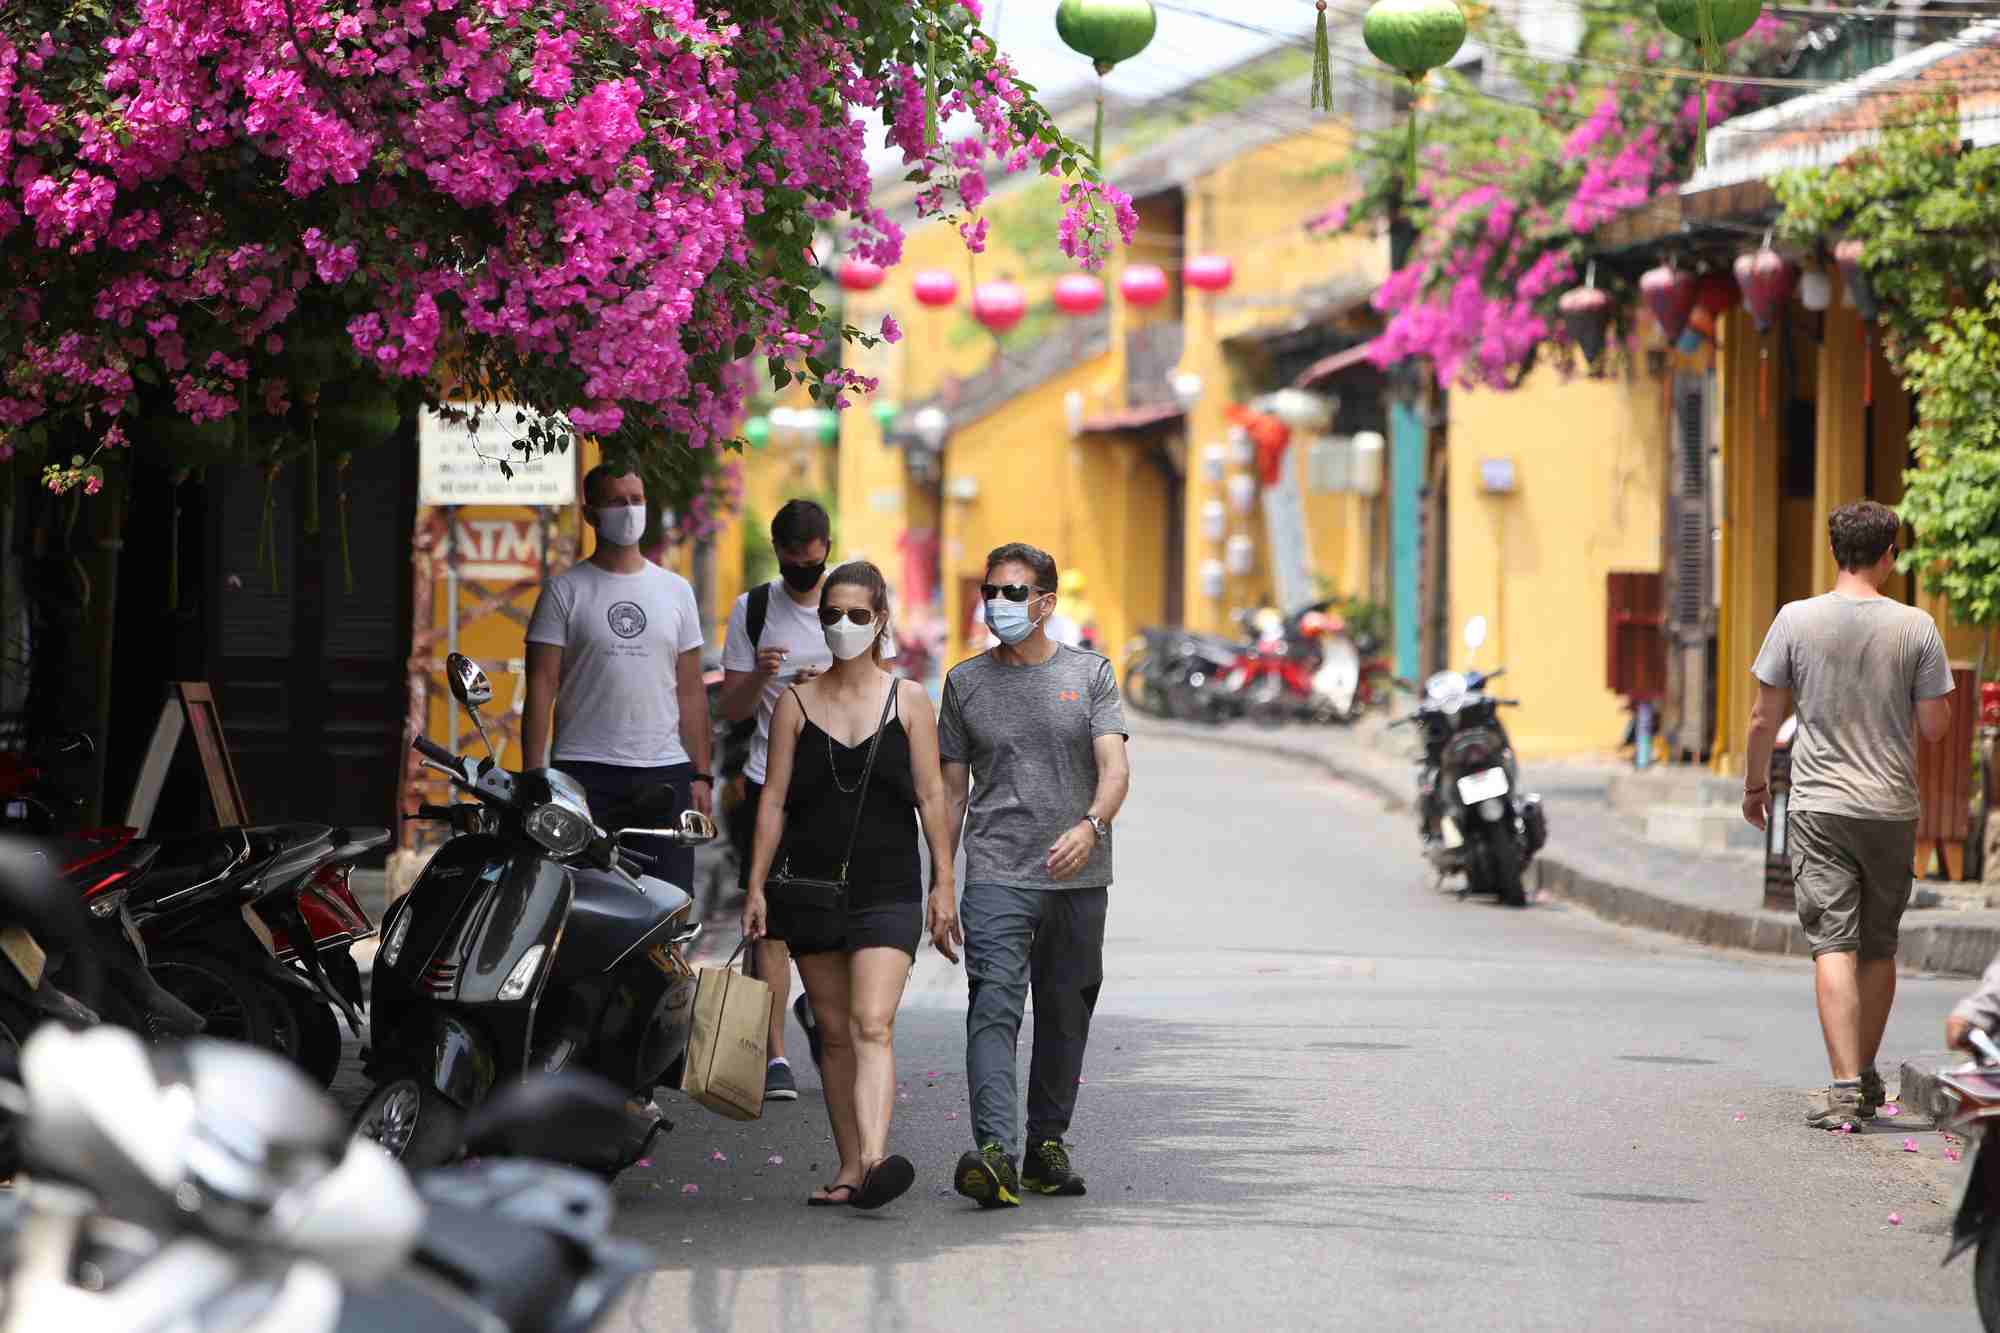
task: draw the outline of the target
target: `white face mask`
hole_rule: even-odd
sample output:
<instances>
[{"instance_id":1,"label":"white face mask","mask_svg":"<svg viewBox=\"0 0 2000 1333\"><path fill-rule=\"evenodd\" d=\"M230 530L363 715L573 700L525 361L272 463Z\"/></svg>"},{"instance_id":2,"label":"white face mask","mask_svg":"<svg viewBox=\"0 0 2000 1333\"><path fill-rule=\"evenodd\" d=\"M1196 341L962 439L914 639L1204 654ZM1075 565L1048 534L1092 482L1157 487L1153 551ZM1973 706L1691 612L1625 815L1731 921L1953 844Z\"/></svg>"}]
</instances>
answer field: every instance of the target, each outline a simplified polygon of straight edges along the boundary
<instances>
[{"instance_id":1,"label":"white face mask","mask_svg":"<svg viewBox=\"0 0 2000 1333\"><path fill-rule=\"evenodd\" d=\"M835 658L840 661L851 660L868 651L876 640L879 628L876 624L858 625L844 618L835 624L824 628L824 634L830 650Z\"/></svg>"},{"instance_id":2,"label":"white face mask","mask_svg":"<svg viewBox=\"0 0 2000 1333\"><path fill-rule=\"evenodd\" d=\"M646 511L644 506L616 505L596 507L592 512L600 540L612 546L634 546L641 540L646 526Z\"/></svg>"}]
</instances>

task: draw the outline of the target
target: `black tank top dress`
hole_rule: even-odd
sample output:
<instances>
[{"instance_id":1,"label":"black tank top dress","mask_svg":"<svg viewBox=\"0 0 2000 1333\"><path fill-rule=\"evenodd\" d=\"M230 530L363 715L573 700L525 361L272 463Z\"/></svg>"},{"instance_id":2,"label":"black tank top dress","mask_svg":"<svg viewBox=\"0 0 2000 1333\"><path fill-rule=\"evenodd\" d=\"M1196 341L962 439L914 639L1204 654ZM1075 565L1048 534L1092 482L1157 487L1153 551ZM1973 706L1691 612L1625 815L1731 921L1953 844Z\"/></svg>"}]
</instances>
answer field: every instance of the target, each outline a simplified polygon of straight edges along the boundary
<instances>
[{"instance_id":1,"label":"black tank top dress","mask_svg":"<svg viewBox=\"0 0 2000 1333\"><path fill-rule=\"evenodd\" d=\"M900 716L899 684L864 798L860 790L872 736L851 747L840 744L807 715L797 743L786 803L786 836L776 864L804 877L836 879L850 835L855 840L848 867L846 905L844 912L771 903L770 935L786 942L794 955L894 946L914 957L924 927L921 861L910 743ZM805 701L794 692L803 713Z\"/></svg>"}]
</instances>

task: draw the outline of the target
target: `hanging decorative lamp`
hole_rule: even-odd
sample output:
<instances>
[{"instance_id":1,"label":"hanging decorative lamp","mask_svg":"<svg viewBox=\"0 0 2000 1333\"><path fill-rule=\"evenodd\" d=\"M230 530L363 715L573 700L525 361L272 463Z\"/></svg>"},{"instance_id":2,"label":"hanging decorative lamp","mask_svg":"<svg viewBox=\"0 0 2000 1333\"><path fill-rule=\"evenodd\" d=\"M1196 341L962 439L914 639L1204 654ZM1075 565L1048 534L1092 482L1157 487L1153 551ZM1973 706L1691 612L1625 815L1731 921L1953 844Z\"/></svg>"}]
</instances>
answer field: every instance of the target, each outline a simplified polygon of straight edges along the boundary
<instances>
[{"instance_id":1,"label":"hanging decorative lamp","mask_svg":"<svg viewBox=\"0 0 2000 1333\"><path fill-rule=\"evenodd\" d=\"M1879 315L1879 302L1864 264L1865 250L1862 242L1855 238L1845 238L1837 244L1834 251L1835 261L1841 272L1845 289L1859 317L1864 342L1863 387L1864 406L1872 406L1873 326Z\"/></svg>"},{"instance_id":2,"label":"hanging decorative lamp","mask_svg":"<svg viewBox=\"0 0 2000 1333\"><path fill-rule=\"evenodd\" d=\"M872 413L879 427L886 436L900 412L899 406L894 402L883 400L876 400L872 405Z\"/></svg>"},{"instance_id":3,"label":"hanging decorative lamp","mask_svg":"<svg viewBox=\"0 0 2000 1333\"><path fill-rule=\"evenodd\" d=\"M1594 286L1594 262L1588 267L1585 285L1567 291L1558 301L1558 309L1568 334L1583 352L1587 363L1594 370L1597 366L1605 348L1607 332L1614 309L1613 303L1608 293Z\"/></svg>"},{"instance_id":4,"label":"hanging decorative lamp","mask_svg":"<svg viewBox=\"0 0 2000 1333\"><path fill-rule=\"evenodd\" d=\"M743 431L746 442L753 448L762 448L768 444L771 436L771 423L766 416L754 416L745 421Z\"/></svg>"},{"instance_id":5,"label":"hanging decorative lamp","mask_svg":"<svg viewBox=\"0 0 2000 1333\"><path fill-rule=\"evenodd\" d=\"M1141 53L1151 43L1157 27L1157 16L1151 0L1061 0L1056 13L1056 28L1059 38L1069 47L1090 59L1099 77L1092 145L1092 161L1101 168L1104 118L1103 78L1118 64Z\"/></svg>"},{"instance_id":6,"label":"hanging decorative lamp","mask_svg":"<svg viewBox=\"0 0 2000 1333\"><path fill-rule=\"evenodd\" d=\"M1809 312L1822 313L1830 307L1832 296L1832 282L1823 270L1815 268L1801 272L1797 286L1797 296L1801 305Z\"/></svg>"},{"instance_id":7,"label":"hanging decorative lamp","mask_svg":"<svg viewBox=\"0 0 2000 1333\"><path fill-rule=\"evenodd\" d=\"M1770 331L1785 303L1790 299L1796 279L1796 269L1770 246L1767 237L1765 245L1739 256L1733 266L1744 304L1760 336ZM1759 395L1760 415L1769 416L1769 347L1763 344L1760 349Z\"/></svg>"},{"instance_id":8,"label":"hanging decorative lamp","mask_svg":"<svg viewBox=\"0 0 2000 1333\"><path fill-rule=\"evenodd\" d=\"M1762 0L1656 0L1656 12L1663 26L1698 47L1701 69L1699 114L1697 123L1696 168L1705 163L1705 139L1708 117L1708 88L1710 76L1721 64L1721 49L1746 34L1755 24L1762 10Z\"/></svg>"},{"instance_id":9,"label":"hanging decorative lamp","mask_svg":"<svg viewBox=\"0 0 2000 1333\"><path fill-rule=\"evenodd\" d=\"M1670 345L1677 342L1696 306L1699 285L1692 273L1674 268L1671 264L1663 264L1646 272L1641 278L1639 286L1642 299L1659 324L1665 339Z\"/></svg>"},{"instance_id":10,"label":"hanging decorative lamp","mask_svg":"<svg viewBox=\"0 0 2000 1333\"><path fill-rule=\"evenodd\" d=\"M1183 270L1183 280L1185 285L1202 291L1219 292L1227 289L1233 282L1234 273L1232 261L1225 256L1209 254L1201 254L1188 259Z\"/></svg>"},{"instance_id":11,"label":"hanging decorative lamp","mask_svg":"<svg viewBox=\"0 0 2000 1333\"><path fill-rule=\"evenodd\" d=\"M837 271L837 280L842 289L849 292L862 292L874 290L882 285L886 271L879 265L867 260L855 257L848 257L842 261Z\"/></svg>"},{"instance_id":12,"label":"hanging decorative lamp","mask_svg":"<svg viewBox=\"0 0 2000 1333\"><path fill-rule=\"evenodd\" d=\"M979 284L974 290L972 298L973 318L996 336L1003 335L1019 324L1026 313L1026 302L1022 289L1015 283L1008 281L993 281Z\"/></svg>"},{"instance_id":13,"label":"hanging decorative lamp","mask_svg":"<svg viewBox=\"0 0 2000 1333\"><path fill-rule=\"evenodd\" d=\"M1098 279L1082 274L1069 274L1057 279L1053 287L1053 302L1060 311L1070 316L1087 316L1099 310L1104 303L1104 287Z\"/></svg>"},{"instance_id":14,"label":"hanging decorative lamp","mask_svg":"<svg viewBox=\"0 0 2000 1333\"><path fill-rule=\"evenodd\" d=\"M1164 299L1168 292L1168 283L1164 272L1155 265L1138 264L1126 267L1120 277L1120 291L1125 300L1133 306L1143 308L1154 306Z\"/></svg>"},{"instance_id":15,"label":"hanging decorative lamp","mask_svg":"<svg viewBox=\"0 0 2000 1333\"><path fill-rule=\"evenodd\" d=\"M1467 35L1466 17L1454 0L1375 0L1363 19L1363 39L1372 54L1411 81L1413 99L1430 70L1447 64L1457 54ZM1409 185L1415 187L1417 172L1418 124L1414 104L1409 119ZM1326 58L1325 5L1321 0L1315 64ZM1330 85L1322 107L1331 110ZM1316 70L1315 85L1320 81Z\"/></svg>"},{"instance_id":16,"label":"hanging decorative lamp","mask_svg":"<svg viewBox=\"0 0 2000 1333\"><path fill-rule=\"evenodd\" d=\"M928 308L940 308L952 305L958 297L958 282L952 274L943 270L924 270L915 274L912 281L912 291L918 302Z\"/></svg>"},{"instance_id":17,"label":"hanging decorative lamp","mask_svg":"<svg viewBox=\"0 0 2000 1333\"><path fill-rule=\"evenodd\" d=\"M1739 303L1740 295L1736 282L1727 273L1711 272L1702 276L1697 282L1697 307L1717 321Z\"/></svg>"}]
</instances>

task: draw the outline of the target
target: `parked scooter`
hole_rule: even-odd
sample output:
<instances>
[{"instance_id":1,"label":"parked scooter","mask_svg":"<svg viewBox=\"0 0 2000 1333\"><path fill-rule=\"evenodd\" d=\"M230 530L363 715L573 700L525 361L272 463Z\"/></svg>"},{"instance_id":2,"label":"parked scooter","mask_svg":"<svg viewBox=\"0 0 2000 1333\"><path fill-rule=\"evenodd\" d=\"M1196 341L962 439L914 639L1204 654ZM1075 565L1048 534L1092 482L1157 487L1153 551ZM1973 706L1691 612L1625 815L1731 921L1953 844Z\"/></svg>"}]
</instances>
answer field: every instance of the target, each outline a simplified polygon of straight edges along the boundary
<instances>
[{"instance_id":1,"label":"parked scooter","mask_svg":"<svg viewBox=\"0 0 2000 1333\"><path fill-rule=\"evenodd\" d=\"M1986 1333L2000 1333L2000 1144L1989 1131L2000 1119L2000 1048L1986 1032L1974 1026L1968 1033L1978 1058L1958 1068L1939 1071L1938 1080L1958 1105L1945 1119L1945 1128L1967 1140L1965 1169L1945 1264L1976 1246L1973 1279L1976 1302Z\"/></svg>"},{"instance_id":2,"label":"parked scooter","mask_svg":"<svg viewBox=\"0 0 2000 1333\"><path fill-rule=\"evenodd\" d=\"M356 1117L356 1130L412 1165L438 1164L459 1152L462 1119L511 1077L576 1067L607 1077L645 1105L657 1086L672 1082L688 1042L696 980L682 952L700 933L687 891L644 873L647 861L624 841L636 835L692 846L714 838L714 824L699 811L684 811L675 828L599 829L580 786L554 768L512 775L489 758L460 757L419 734L412 747L475 802L423 807L417 816L448 823L456 835L437 851L411 890L388 914L371 984L373 1038L366 1067L376 1086ZM637 1160L666 1122L635 1110L629 1130L577 1163L614 1175ZM446 672L452 691L486 741L478 709L492 697L484 672L461 654L450 655ZM670 808L673 796L664 788L640 810ZM599 812L615 824L632 812Z\"/></svg>"},{"instance_id":3,"label":"parked scooter","mask_svg":"<svg viewBox=\"0 0 2000 1333\"><path fill-rule=\"evenodd\" d=\"M1426 855L1442 876L1463 872L1469 892L1492 893L1509 906L1526 906L1525 869L1547 839L1546 817L1539 796L1521 791L1517 762L1497 709L1517 702L1487 694L1484 687L1504 672L1501 668L1490 672L1439 672L1425 683L1419 710L1391 725L1417 724L1422 728L1423 752L1418 782L1421 825ZM1486 639L1485 618L1476 616L1466 625L1465 643L1475 655Z\"/></svg>"}]
</instances>

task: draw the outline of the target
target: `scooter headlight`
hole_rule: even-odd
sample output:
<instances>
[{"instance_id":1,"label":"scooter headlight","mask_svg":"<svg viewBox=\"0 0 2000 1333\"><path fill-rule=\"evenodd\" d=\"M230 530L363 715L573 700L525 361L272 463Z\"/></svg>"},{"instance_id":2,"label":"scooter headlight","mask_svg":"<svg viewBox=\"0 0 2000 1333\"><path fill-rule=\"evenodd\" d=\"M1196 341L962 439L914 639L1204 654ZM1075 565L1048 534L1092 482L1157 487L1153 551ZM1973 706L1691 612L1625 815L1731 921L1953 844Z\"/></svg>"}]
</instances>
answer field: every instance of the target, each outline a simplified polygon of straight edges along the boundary
<instances>
[{"instance_id":1,"label":"scooter headlight","mask_svg":"<svg viewBox=\"0 0 2000 1333\"><path fill-rule=\"evenodd\" d=\"M497 999L501 1001L513 1001L521 999L526 995L533 984L546 951L543 944L537 943L524 952L497 992Z\"/></svg>"},{"instance_id":2,"label":"scooter headlight","mask_svg":"<svg viewBox=\"0 0 2000 1333\"><path fill-rule=\"evenodd\" d=\"M378 961L385 967L393 967L397 962L407 937L413 916L411 909L406 904L398 914L395 922L382 946Z\"/></svg>"}]
</instances>

